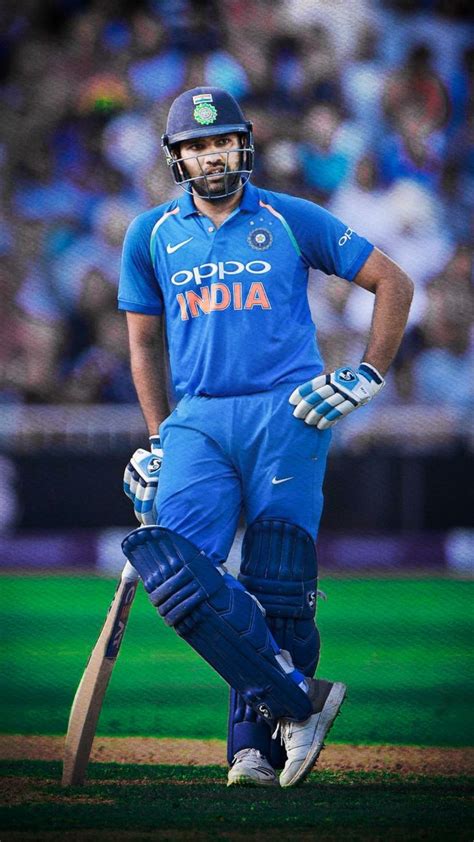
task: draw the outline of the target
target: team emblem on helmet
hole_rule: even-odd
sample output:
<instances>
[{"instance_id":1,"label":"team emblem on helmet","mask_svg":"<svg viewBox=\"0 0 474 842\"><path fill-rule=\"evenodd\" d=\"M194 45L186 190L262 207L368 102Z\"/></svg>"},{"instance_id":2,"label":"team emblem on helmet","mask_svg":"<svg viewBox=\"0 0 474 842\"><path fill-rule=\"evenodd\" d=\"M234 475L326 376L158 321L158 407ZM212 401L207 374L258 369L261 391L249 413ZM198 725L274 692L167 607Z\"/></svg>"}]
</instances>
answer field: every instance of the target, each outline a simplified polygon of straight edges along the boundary
<instances>
[{"instance_id":1,"label":"team emblem on helmet","mask_svg":"<svg viewBox=\"0 0 474 842\"><path fill-rule=\"evenodd\" d=\"M194 109L193 115L195 120L202 125L209 125L215 122L217 118L217 110L215 106L207 102L198 103Z\"/></svg>"},{"instance_id":2,"label":"team emblem on helmet","mask_svg":"<svg viewBox=\"0 0 474 842\"><path fill-rule=\"evenodd\" d=\"M261 251L268 249L271 245L273 241L273 236L269 230L262 228L256 228L250 232L247 241L252 248Z\"/></svg>"}]
</instances>

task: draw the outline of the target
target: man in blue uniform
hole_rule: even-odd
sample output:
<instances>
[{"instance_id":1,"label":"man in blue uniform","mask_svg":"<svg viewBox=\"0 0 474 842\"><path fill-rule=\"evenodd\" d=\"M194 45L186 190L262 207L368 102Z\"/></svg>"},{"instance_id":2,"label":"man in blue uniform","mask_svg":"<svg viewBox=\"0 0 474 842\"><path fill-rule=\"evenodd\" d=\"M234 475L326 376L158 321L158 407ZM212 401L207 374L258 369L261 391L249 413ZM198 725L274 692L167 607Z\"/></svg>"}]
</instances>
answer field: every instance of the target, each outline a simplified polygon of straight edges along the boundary
<instances>
[{"instance_id":1,"label":"man in blue uniform","mask_svg":"<svg viewBox=\"0 0 474 842\"><path fill-rule=\"evenodd\" d=\"M231 686L228 741L229 783L278 784L275 770L284 766L279 782L283 787L297 784L309 773L345 696L344 684L313 678L319 657L319 638L315 623L317 568L315 544L323 503L322 486L332 425L376 395L400 343L412 296L412 283L391 260L325 210L308 201L254 187L249 180L253 164L252 127L231 95L219 88L198 88L182 93L171 106L162 146L175 181L185 194L142 214L131 225L125 238L118 306L127 312L133 377L151 438L151 451L138 450L125 470L124 486L142 526L124 539L123 550L142 577L151 600L161 614ZM308 270L311 266L349 280L376 294L373 322L363 362L325 374L307 301ZM246 523L239 580L229 576L224 567L243 510ZM167 355L178 406L170 413L166 384Z\"/></svg>"}]
</instances>

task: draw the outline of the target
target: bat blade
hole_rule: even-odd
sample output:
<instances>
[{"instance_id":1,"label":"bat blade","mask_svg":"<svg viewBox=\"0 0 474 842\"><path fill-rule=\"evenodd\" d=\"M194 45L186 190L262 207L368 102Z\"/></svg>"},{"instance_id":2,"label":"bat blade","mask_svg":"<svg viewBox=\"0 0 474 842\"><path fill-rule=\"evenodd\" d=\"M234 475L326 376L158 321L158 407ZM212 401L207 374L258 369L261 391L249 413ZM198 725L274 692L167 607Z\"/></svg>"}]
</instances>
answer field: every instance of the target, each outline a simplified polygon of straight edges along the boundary
<instances>
[{"instance_id":1,"label":"bat blade","mask_svg":"<svg viewBox=\"0 0 474 842\"><path fill-rule=\"evenodd\" d=\"M87 767L98 720L107 688L121 645L138 583L138 575L128 561L124 568L102 630L91 654L75 695L70 714L64 752L62 786L81 785L84 781Z\"/></svg>"}]
</instances>

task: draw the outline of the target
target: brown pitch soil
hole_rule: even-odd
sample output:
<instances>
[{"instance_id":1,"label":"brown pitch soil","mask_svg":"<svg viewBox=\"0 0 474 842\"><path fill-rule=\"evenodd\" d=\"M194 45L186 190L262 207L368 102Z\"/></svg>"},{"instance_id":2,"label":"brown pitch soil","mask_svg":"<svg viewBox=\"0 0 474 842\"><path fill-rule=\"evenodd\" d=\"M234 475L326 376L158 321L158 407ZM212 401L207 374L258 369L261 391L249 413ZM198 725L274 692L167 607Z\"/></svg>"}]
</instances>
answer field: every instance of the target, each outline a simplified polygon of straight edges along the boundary
<instances>
[{"instance_id":1,"label":"brown pitch soil","mask_svg":"<svg viewBox=\"0 0 474 842\"><path fill-rule=\"evenodd\" d=\"M384 745L329 744L323 752L318 762L318 769L337 771L382 771L402 774L409 773L432 775L457 775L474 773L474 748L448 748ZM226 753L224 740L197 740L142 738L111 738L97 737L94 742L91 757L92 762L110 763L159 764L199 766L226 764ZM0 759L61 760L63 755L64 737L0 735Z\"/></svg>"}]
</instances>

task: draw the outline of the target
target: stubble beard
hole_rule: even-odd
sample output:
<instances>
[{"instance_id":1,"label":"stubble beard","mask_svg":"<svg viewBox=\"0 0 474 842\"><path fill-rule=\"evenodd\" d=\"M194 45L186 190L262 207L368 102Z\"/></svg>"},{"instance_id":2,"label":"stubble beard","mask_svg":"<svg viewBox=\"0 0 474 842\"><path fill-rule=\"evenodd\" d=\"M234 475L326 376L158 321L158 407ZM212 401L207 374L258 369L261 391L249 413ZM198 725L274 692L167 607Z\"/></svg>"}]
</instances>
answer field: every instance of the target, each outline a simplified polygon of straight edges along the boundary
<instances>
[{"instance_id":1,"label":"stubble beard","mask_svg":"<svg viewBox=\"0 0 474 842\"><path fill-rule=\"evenodd\" d=\"M220 178L213 178L213 174L208 175L207 178L202 177L195 180L192 185L194 190L200 198L209 199L213 201L225 201L231 193L235 192L238 187L241 180L241 173L229 171L226 173L218 174Z\"/></svg>"}]
</instances>

